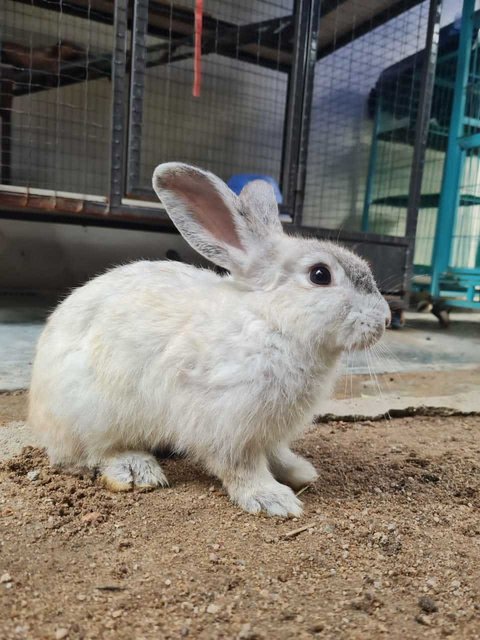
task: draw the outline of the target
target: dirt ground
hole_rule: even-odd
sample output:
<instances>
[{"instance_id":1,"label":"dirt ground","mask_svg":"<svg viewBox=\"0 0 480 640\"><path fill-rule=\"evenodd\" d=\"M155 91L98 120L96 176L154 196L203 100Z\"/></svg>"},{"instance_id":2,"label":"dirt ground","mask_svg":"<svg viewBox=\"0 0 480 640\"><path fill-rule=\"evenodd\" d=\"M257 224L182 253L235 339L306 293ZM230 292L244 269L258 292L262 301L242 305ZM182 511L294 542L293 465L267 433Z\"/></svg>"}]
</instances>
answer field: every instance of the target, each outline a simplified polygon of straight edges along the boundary
<instances>
[{"instance_id":1,"label":"dirt ground","mask_svg":"<svg viewBox=\"0 0 480 640\"><path fill-rule=\"evenodd\" d=\"M302 494L305 510L303 518L286 521L244 514L228 502L218 483L183 459L169 459L163 462L172 487L158 491L110 494L89 477L72 477L50 469L42 452L31 448L0 466L0 640L81 639L144 640L170 638L218 639L353 639L480 638L480 417L442 417L408 418L377 422L319 424L296 447L319 469L320 480ZM24 418L25 394L0 395L0 424Z\"/></svg>"}]
</instances>

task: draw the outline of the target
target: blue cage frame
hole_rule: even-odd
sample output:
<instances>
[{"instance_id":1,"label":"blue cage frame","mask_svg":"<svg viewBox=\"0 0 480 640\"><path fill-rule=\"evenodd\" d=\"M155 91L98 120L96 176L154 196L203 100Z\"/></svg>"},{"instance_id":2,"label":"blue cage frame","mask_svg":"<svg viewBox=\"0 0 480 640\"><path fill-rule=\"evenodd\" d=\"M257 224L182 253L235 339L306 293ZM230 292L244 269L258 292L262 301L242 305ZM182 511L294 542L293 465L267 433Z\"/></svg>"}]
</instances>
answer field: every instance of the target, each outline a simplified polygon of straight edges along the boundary
<instances>
[{"instance_id":1,"label":"blue cage frame","mask_svg":"<svg viewBox=\"0 0 480 640\"><path fill-rule=\"evenodd\" d=\"M437 32L438 45L438 57L429 114L430 122L427 126L426 146L445 153L440 191L436 193L425 193L421 188L421 175L419 179L418 208L437 208L431 266L416 265L414 271L418 278L413 279L411 288L429 292L433 298L448 298L448 304L453 307L480 308L480 237L478 247L475 267L458 267L453 258L459 207L480 206L480 194L462 193L465 170L465 159L480 156L480 103L468 99L469 92L480 95L480 58L477 47L480 25L480 11L475 11L475 0L464 0L460 25L448 25ZM395 96L390 94L398 91L398 86L414 77L418 92L421 86L420 59L424 51L399 62L382 73L375 88L372 143L369 162L362 220L362 232L372 231L373 205L406 209L411 204L411 193L378 196L376 183L380 160L378 146L381 139L412 145L415 122L422 114L418 101L401 114L410 117L406 126L383 129L382 110L397 109ZM430 120L441 111L450 117L439 127ZM450 63L448 78L443 77L440 71L440 61Z\"/></svg>"},{"instance_id":2,"label":"blue cage frame","mask_svg":"<svg viewBox=\"0 0 480 640\"><path fill-rule=\"evenodd\" d=\"M475 12L475 0L464 0L461 23L452 111L439 206L432 261L430 292L433 297L450 297L449 304L459 307L480 308L480 273L479 254L477 250L477 264L475 268L460 268L451 266L454 234L460 203L460 191L465 165L466 153L480 149L480 119L474 118L467 113L467 91L475 87L480 88L480 79L471 64L472 58L472 40L480 25L480 12ZM479 130L474 133L467 133L467 126Z\"/></svg>"}]
</instances>

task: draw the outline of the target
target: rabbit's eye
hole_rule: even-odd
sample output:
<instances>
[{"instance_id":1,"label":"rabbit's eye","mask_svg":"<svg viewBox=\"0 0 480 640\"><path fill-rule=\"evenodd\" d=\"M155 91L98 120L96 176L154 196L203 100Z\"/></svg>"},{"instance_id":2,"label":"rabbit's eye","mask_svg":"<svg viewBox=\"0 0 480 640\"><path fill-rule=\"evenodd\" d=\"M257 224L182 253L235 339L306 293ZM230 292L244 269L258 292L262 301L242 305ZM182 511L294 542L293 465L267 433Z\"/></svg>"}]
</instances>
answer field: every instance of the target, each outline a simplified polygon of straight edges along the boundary
<instances>
[{"instance_id":1,"label":"rabbit's eye","mask_svg":"<svg viewBox=\"0 0 480 640\"><path fill-rule=\"evenodd\" d=\"M310 279L313 284L324 286L330 285L332 280L331 274L329 268L322 264L318 264L313 266L310 270Z\"/></svg>"}]
</instances>

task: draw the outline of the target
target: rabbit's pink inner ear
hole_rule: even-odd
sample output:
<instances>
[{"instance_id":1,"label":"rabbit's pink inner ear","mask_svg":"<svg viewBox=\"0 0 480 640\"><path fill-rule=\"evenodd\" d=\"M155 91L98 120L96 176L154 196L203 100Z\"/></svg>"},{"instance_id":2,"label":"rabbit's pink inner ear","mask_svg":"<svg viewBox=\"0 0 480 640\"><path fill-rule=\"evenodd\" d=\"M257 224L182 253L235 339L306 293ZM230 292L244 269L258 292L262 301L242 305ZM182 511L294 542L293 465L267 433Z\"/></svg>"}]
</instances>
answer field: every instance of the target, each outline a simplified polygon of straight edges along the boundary
<instances>
[{"instance_id":1,"label":"rabbit's pink inner ear","mask_svg":"<svg viewBox=\"0 0 480 640\"><path fill-rule=\"evenodd\" d=\"M233 247L244 250L234 222L234 212L219 192L209 176L203 173L194 171L188 172L184 170L164 176L162 182L162 188L167 189L177 198L184 203L185 207L194 220L206 231L216 239Z\"/></svg>"}]
</instances>

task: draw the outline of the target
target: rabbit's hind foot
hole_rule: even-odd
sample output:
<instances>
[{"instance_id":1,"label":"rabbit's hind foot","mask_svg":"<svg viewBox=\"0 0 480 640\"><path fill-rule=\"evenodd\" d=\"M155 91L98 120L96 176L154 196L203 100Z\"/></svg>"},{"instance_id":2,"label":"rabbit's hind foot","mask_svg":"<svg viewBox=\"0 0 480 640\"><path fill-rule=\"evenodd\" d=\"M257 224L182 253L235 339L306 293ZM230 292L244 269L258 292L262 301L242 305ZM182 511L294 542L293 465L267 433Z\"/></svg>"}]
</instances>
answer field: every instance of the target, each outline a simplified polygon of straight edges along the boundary
<instances>
[{"instance_id":1,"label":"rabbit's hind foot","mask_svg":"<svg viewBox=\"0 0 480 640\"><path fill-rule=\"evenodd\" d=\"M162 469L153 455L148 453L128 451L108 458L100 465L100 480L105 487L112 491L117 492L131 491L134 488L147 489L151 489L168 486L168 481Z\"/></svg>"}]
</instances>

